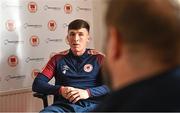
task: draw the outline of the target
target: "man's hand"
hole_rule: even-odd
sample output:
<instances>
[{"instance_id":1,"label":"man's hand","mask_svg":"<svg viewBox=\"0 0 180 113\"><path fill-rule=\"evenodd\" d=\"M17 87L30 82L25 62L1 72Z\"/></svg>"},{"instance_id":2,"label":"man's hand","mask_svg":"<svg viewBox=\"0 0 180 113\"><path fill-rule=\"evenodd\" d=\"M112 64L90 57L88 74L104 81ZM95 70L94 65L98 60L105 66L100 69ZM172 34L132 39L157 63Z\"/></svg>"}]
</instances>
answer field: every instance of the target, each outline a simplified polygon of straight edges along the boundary
<instances>
[{"instance_id":1,"label":"man's hand","mask_svg":"<svg viewBox=\"0 0 180 113\"><path fill-rule=\"evenodd\" d=\"M89 98L89 94L87 90L77 88L71 87L67 87L69 86L63 87L62 85L61 90L61 92L62 96L70 101L70 102L75 103L81 99L85 99Z\"/></svg>"}]
</instances>

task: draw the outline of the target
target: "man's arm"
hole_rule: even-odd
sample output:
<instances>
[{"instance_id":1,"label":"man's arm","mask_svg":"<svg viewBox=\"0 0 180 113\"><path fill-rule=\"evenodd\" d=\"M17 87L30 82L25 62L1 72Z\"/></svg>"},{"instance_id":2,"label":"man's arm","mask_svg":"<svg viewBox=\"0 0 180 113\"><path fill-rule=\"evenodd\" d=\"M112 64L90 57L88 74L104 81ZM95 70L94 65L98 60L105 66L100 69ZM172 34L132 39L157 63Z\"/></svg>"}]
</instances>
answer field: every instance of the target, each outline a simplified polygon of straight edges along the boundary
<instances>
[{"instance_id":1,"label":"man's arm","mask_svg":"<svg viewBox=\"0 0 180 113\"><path fill-rule=\"evenodd\" d=\"M32 90L35 92L46 94L58 95L59 93L60 86L58 85L52 85L48 83L50 79L42 74L43 73L39 73L35 79L32 86Z\"/></svg>"},{"instance_id":2,"label":"man's arm","mask_svg":"<svg viewBox=\"0 0 180 113\"><path fill-rule=\"evenodd\" d=\"M90 88L87 89L88 93L89 93L90 97L95 97L102 96L110 92L109 88L105 85L101 85L101 86Z\"/></svg>"},{"instance_id":3,"label":"man's arm","mask_svg":"<svg viewBox=\"0 0 180 113\"><path fill-rule=\"evenodd\" d=\"M56 71L54 70L56 70L57 60L61 59L62 55L56 55L54 56L50 59L45 67L41 73L38 73L38 74L35 79L32 86L32 90L35 92L46 94L49 94L58 95L59 93L60 86L58 85L52 85L48 83L54 76Z\"/></svg>"},{"instance_id":4,"label":"man's arm","mask_svg":"<svg viewBox=\"0 0 180 113\"><path fill-rule=\"evenodd\" d=\"M86 99L92 97L96 97L104 95L108 93L109 92L109 88L105 85L101 85L103 86L94 87L89 89L82 89L66 86L67 87L62 86L61 88L61 92L62 96L70 101L70 102L75 103L81 99Z\"/></svg>"},{"instance_id":5,"label":"man's arm","mask_svg":"<svg viewBox=\"0 0 180 113\"><path fill-rule=\"evenodd\" d=\"M102 67L104 64L105 55L101 53L94 50L92 50L91 49L90 54L95 55L96 55L98 63L99 63L100 69L97 76L97 81L96 81L98 85L98 86L90 88L87 89L88 92L90 97L95 97L102 96L110 92L109 88L107 87L109 86L104 85L104 80L102 72Z\"/></svg>"},{"instance_id":6,"label":"man's arm","mask_svg":"<svg viewBox=\"0 0 180 113\"><path fill-rule=\"evenodd\" d=\"M109 93L110 91L110 90L107 85L104 84L105 81L103 75L102 71L102 67L101 67L98 73L97 81L96 81L98 85L95 87L88 88L87 90L91 98L92 97L96 97L105 95Z\"/></svg>"}]
</instances>

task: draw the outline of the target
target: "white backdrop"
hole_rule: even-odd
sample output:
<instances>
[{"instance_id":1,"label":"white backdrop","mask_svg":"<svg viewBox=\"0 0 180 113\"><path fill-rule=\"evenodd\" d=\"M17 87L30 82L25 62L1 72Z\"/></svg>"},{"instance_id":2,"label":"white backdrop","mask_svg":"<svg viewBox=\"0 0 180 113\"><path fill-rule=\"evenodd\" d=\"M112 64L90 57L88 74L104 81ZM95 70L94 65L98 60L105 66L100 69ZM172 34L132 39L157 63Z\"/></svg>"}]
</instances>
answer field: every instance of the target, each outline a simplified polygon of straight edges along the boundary
<instances>
[{"instance_id":1,"label":"white backdrop","mask_svg":"<svg viewBox=\"0 0 180 113\"><path fill-rule=\"evenodd\" d=\"M61 51L68 49L70 47L66 43L65 39L67 31L67 26L69 22L75 19L79 18L87 20L91 27L90 35L93 37L93 11L92 0L0 0L0 92L3 91L18 89L29 87L31 87L36 72L41 71L43 67L47 62L51 56ZM93 38L88 47L94 47L93 42Z\"/></svg>"}]
</instances>

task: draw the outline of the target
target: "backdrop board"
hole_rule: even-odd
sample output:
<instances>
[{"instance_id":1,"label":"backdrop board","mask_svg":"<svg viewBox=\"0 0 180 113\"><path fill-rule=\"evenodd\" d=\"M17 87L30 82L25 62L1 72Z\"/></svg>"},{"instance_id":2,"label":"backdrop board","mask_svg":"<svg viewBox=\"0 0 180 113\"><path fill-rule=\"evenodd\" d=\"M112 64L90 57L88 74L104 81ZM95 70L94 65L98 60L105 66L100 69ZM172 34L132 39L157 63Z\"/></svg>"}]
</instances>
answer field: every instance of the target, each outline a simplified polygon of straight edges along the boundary
<instances>
[{"instance_id":1,"label":"backdrop board","mask_svg":"<svg viewBox=\"0 0 180 113\"><path fill-rule=\"evenodd\" d=\"M0 62L0 92L4 91L25 88L30 88L34 79L35 75L42 70L42 69L51 57L59 52L65 50L70 48L66 43L65 38L67 34L67 27L69 23L73 20L78 18L86 20L91 26L90 36L93 37L93 8L92 4L92 0L0 0ZM88 46L92 48L94 47L93 42L93 38L91 40Z\"/></svg>"}]
</instances>

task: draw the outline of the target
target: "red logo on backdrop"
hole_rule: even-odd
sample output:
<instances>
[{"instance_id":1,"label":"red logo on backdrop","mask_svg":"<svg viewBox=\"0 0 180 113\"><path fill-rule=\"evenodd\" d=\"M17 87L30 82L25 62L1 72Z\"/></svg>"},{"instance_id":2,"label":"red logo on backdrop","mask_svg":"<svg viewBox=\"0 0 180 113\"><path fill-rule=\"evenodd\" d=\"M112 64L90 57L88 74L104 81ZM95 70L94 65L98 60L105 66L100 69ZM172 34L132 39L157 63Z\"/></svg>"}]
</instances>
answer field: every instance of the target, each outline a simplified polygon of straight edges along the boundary
<instances>
[{"instance_id":1,"label":"red logo on backdrop","mask_svg":"<svg viewBox=\"0 0 180 113\"><path fill-rule=\"evenodd\" d=\"M18 62L18 60L17 56L13 55L12 55L8 57L8 62L9 66L13 67L17 66Z\"/></svg>"},{"instance_id":2,"label":"red logo on backdrop","mask_svg":"<svg viewBox=\"0 0 180 113\"><path fill-rule=\"evenodd\" d=\"M12 20L7 20L6 25L7 30L10 31L14 31L16 27L15 22Z\"/></svg>"},{"instance_id":3,"label":"red logo on backdrop","mask_svg":"<svg viewBox=\"0 0 180 113\"><path fill-rule=\"evenodd\" d=\"M57 26L56 22L54 20L50 20L48 23L48 27L50 31L55 31Z\"/></svg>"},{"instance_id":4,"label":"red logo on backdrop","mask_svg":"<svg viewBox=\"0 0 180 113\"><path fill-rule=\"evenodd\" d=\"M72 11L72 5L70 4L65 4L64 9L64 10L66 14L70 14Z\"/></svg>"},{"instance_id":5,"label":"red logo on backdrop","mask_svg":"<svg viewBox=\"0 0 180 113\"><path fill-rule=\"evenodd\" d=\"M31 75L34 80L35 78L38 74L40 71L39 69L33 69Z\"/></svg>"},{"instance_id":6,"label":"red logo on backdrop","mask_svg":"<svg viewBox=\"0 0 180 113\"><path fill-rule=\"evenodd\" d=\"M38 36L33 35L32 37L31 35L30 42L32 46L38 46L39 44L39 40Z\"/></svg>"},{"instance_id":7,"label":"red logo on backdrop","mask_svg":"<svg viewBox=\"0 0 180 113\"><path fill-rule=\"evenodd\" d=\"M35 2L32 2L28 3L28 9L30 13L35 13L37 10L37 4Z\"/></svg>"}]
</instances>

